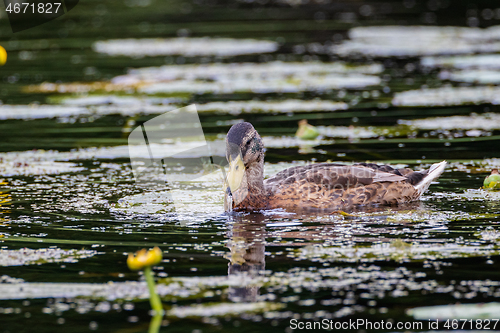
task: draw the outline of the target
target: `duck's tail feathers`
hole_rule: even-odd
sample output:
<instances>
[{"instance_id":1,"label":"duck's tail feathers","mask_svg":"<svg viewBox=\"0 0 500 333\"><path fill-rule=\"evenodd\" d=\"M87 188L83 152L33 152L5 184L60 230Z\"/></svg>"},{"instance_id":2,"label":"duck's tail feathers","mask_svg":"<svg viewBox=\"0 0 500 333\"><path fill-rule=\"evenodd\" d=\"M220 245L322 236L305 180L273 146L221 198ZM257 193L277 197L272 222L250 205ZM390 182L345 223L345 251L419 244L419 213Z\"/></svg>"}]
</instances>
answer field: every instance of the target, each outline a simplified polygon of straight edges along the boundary
<instances>
[{"instance_id":1,"label":"duck's tail feathers","mask_svg":"<svg viewBox=\"0 0 500 333\"><path fill-rule=\"evenodd\" d=\"M439 177L443 172L445 168L447 163L446 161L441 161L443 162L436 163L431 166L427 171L427 175L417 184L414 186L417 192L419 197L428 189L432 181Z\"/></svg>"}]
</instances>

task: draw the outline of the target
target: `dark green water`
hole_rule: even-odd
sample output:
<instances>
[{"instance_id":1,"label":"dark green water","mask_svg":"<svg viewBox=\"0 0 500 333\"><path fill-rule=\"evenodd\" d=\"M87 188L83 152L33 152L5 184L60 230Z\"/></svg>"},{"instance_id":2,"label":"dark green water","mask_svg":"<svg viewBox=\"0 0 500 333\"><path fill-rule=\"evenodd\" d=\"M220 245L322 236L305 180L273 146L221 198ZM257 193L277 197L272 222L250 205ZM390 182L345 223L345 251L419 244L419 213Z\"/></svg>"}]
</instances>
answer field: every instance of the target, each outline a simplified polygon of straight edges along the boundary
<instances>
[{"instance_id":1,"label":"dark green water","mask_svg":"<svg viewBox=\"0 0 500 333\"><path fill-rule=\"evenodd\" d=\"M144 247L160 246L165 258L155 269L166 313L161 332L290 332L290 319L306 321L329 319L340 322L359 319L412 323L418 321L407 310L424 306L496 302L500 296L500 269L499 242L500 205L498 196L477 190L491 169L499 166L497 143L500 138L500 125L494 117L499 108L494 101L452 102L447 105L396 105L392 99L399 93L424 87L482 87L481 83L464 83L442 80L439 68L424 68L419 53L410 56L346 55L318 50L317 46L341 45L347 41L349 30L358 26L389 25L477 26L484 28L500 24L500 13L489 1L424 1L313 1L305 3L226 1L84 1L63 17L27 31L12 34L5 15L0 16L0 44L8 51L8 63L0 69L0 179L0 332L148 332L150 308L141 276L128 270L125 256ZM267 212L263 214L224 215L219 197L194 198L182 214L161 213L172 209L168 204L149 205L148 192L135 185L126 148L129 130L161 113L183 105L236 101L284 101L289 100L347 102L348 109L279 112L275 110L234 114L224 111L199 113L204 132L210 138L225 134L235 120L251 121L267 143L266 164L267 175L293 163L308 161L370 161L422 168L445 159L451 162L445 172L420 202L408 206L360 210L352 217ZM148 93L124 90L106 93L99 89L80 94L26 91L44 82L63 83L105 81L127 73L129 68L206 63L269 63L274 61L334 63L341 60L351 66L381 64L379 84L352 88L322 87L297 91L252 92L247 90L222 93L205 92ZM94 41L121 38L177 37L187 35L194 37L252 38L278 42L276 52L221 57L173 55L149 57L110 56L92 51ZM12 105L47 105L60 108L65 99L100 95L160 99L177 98L176 103L146 102L164 109L160 112L141 112L141 107L102 102L77 106L89 112L59 117L8 117L5 107ZM310 143L294 140L298 120L303 119L316 126L354 131L352 135L335 135ZM434 119L435 127L402 127L398 122L456 115L465 116L455 128L449 118ZM364 138L356 130L370 127L375 134ZM425 318L423 327L413 331L430 331ZM102 112L102 107L115 107L116 112ZM477 127L467 125L484 116Z\"/></svg>"}]
</instances>

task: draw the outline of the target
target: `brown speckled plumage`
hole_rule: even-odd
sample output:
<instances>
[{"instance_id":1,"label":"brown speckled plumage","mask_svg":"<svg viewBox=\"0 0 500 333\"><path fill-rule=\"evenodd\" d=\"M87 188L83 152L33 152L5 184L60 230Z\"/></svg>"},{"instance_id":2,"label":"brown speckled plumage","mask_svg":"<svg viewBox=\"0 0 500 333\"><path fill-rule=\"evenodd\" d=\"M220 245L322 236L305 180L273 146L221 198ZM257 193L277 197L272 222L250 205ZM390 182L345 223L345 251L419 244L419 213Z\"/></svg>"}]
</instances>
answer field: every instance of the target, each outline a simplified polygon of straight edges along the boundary
<instances>
[{"instance_id":1,"label":"brown speckled plumage","mask_svg":"<svg viewBox=\"0 0 500 333\"><path fill-rule=\"evenodd\" d=\"M418 200L433 179L439 176L447 163L443 162L434 165L428 170L414 172L410 169L395 169L387 165L379 165L368 163L361 163L349 166L331 163L320 163L293 167L280 172L267 180L263 180L264 150L261 138L250 123L241 123L233 126L228 133L226 140L228 160L234 160L239 150L245 167L240 186L237 190L231 191L228 187L227 194L233 196L234 201L233 210L257 211L255 210L282 208L290 210L319 210L323 211L346 210L355 206L364 205L395 205Z\"/></svg>"}]
</instances>

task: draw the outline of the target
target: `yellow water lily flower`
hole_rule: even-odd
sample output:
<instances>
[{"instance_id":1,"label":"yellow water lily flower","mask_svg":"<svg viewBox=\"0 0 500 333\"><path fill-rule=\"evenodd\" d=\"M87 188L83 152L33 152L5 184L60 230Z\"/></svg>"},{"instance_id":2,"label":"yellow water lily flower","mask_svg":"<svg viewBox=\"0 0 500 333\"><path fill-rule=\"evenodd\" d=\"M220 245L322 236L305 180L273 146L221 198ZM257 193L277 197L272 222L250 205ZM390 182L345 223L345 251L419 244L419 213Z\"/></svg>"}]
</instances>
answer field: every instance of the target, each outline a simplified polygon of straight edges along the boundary
<instances>
[{"instance_id":1,"label":"yellow water lily flower","mask_svg":"<svg viewBox=\"0 0 500 333\"><path fill-rule=\"evenodd\" d=\"M135 254L129 254L127 260L127 264L130 270L139 270L159 264L162 259L162 252L159 247L155 247L151 250L147 251L146 249L142 249Z\"/></svg>"},{"instance_id":2,"label":"yellow water lily flower","mask_svg":"<svg viewBox=\"0 0 500 333\"><path fill-rule=\"evenodd\" d=\"M7 59L7 53L5 49L1 46L0 47L0 66L2 66L6 63Z\"/></svg>"}]
</instances>

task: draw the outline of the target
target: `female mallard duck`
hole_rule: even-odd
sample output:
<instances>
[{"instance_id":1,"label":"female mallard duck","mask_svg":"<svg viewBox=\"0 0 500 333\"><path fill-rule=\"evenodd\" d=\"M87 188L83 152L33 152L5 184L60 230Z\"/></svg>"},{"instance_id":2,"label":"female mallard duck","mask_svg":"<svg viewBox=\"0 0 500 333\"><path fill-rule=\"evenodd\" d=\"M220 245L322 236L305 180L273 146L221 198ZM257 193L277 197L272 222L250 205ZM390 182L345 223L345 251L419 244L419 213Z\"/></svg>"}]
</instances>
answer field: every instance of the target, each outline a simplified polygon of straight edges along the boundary
<instances>
[{"instance_id":1,"label":"female mallard duck","mask_svg":"<svg viewBox=\"0 0 500 333\"><path fill-rule=\"evenodd\" d=\"M417 200L428 188L431 182L444 171L446 161L434 164L428 170L414 171L407 169L395 169L387 165L379 165L368 163L345 165L330 163L321 163L292 167L283 171L268 179L264 180L263 170L264 162L264 146L260 136L250 123L245 122L233 125L226 136L226 156L229 163L225 206L226 210L251 211L280 208L289 209L304 209L332 211L345 210L357 205L389 205L406 203Z\"/></svg>"}]
</instances>

